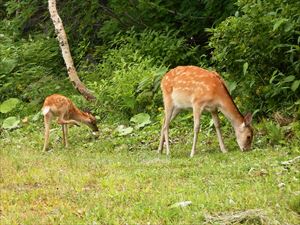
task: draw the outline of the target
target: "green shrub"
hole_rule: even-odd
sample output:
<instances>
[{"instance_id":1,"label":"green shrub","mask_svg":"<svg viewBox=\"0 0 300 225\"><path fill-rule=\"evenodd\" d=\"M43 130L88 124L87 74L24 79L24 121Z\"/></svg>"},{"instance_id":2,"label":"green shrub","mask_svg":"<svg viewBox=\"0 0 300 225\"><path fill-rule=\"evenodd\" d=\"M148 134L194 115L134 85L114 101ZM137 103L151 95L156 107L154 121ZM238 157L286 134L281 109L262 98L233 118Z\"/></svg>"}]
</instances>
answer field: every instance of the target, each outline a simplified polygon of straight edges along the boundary
<instances>
[{"instance_id":1,"label":"green shrub","mask_svg":"<svg viewBox=\"0 0 300 225\"><path fill-rule=\"evenodd\" d=\"M98 113L102 114L113 113L111 114L118 113L124 114L127 118L141 111L152 111L156 109L158 104L156 103L160 102L161 98L157 93L160 87L160 79L167 69L163 67L154 66L151 60L139 56L136 61L129 62L123 61L126 59L116 61L114 65L115 70L110 73L109 77L101 78L97 81L89 81L88 85L93 91L99 101ZM123 55L121 50L114 53L115 57ZM101 74L101 68L100 68L93 74Z\"/></svg>"},{"instance_id":2,"label":"green shrub","mask_svg":"<svg viewBox=\"0 0 300 225\"><path fill-rule=\"evenodd\" d=\"M279 0L269 1L243 0L237 2L239 9L234 17L229 17L214 29L209 30L213 35L210 40L209 46L213 49L213 59L220 70L227 71L229 75L228 79L239 83L238 95L243 95L243 99L247 102L249 108L262 110L260 112L267 113L279 109L285 109L287 108L297 110L298 105L294 105L300 94L300 50L299 46L300 40L300 10L300 1Z\"/></svg>"},{"instance_id":3,"label":"green shrub","mask_svg":"<svg viewBox=\"0 0 300 225\"><path fill-rule=\"evenodd\" d=\"M129 118L137 113L142 111L153 112L161 105L160 82L161 78L167 71L169 65L185 64L184 62L193 61L196 56L196 52L194 48L186 48L182 38L177 38L177 33L173 31L163 32L159 32L148 30L142 33L137 33L133 30L125 34L120 33L116 35L114 40L110 42L110 48L105 52L101 54L103 61L97 65L95 71L91 73L87 72L83 72L83 66L81 74L88 83L89 87L94 91L101 103L101 109L98 110L102 112L106 110L110 112L115 111L122 113ZM101 47L96 52L104 50Z\"/></svg>"},{"instance_id":4,"label":"green shrub","mask_svg":"<svg viewBox=\"0 0 300 225\"><path fill-rule=\"evenodd\" d=\"M133 54L131 51L133 61L136 54L135 52L139 52L143 57L151 58L155 64L169 66L173 67L179 65L190 64L194 64L198 62L200 57L197 51L197 47L192 47L186 44L185 40L178 35L178 31L171 30L167 30L159 32L153 30L147 29L142 32L136 32L133 28L124 33L119 33L113 37L115 38L107 44L108 50L108 55L115 51L124 51L124 49L129 49L133 51ZM98 54L102 57L101 51L103 51L101 46L97 52L96 50L96 58ZM106 62L108 60L107 54L105 54L102 59ZM127 51L124 53L128 55Z\"/></svg>"},{"instance_id":5,"label":"green shrub","mask_svg":"<svg viewBox=\"0 0 300 225\"><path fill-rule=\"evenodd\" d=\"M0 21L0 60L0 103L10 98L17 98L21 100L21 102L11 115L16 115L22 117L27 116L40 110L42 102L46 96L56 92L61 93L68 93L72 87L70 83L67 79L67 72L62 70L65 69L57 41L53 38L50 38L43 35L36 35L35 38L29 37L28 39L16 38L14 31L9 28L10 22L8 21ZM5 116L0 114L0 118Z\"/></svg>"}]
</instances>

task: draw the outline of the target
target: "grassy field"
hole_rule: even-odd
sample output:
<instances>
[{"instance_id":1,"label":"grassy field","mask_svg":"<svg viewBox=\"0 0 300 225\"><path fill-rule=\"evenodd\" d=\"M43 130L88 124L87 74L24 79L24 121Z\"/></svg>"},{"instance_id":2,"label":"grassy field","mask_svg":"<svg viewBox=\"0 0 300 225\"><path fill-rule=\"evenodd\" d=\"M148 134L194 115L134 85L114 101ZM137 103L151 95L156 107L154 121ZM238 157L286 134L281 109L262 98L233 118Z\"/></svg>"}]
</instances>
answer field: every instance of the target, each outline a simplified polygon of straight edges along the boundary
<instances>
[{"instance_id":1,"label":"grassy field","mask_svg":"<svg viewBox=\"0 0 300 225\"><path fill-rule=\"evenodd\" d=\"M60 129L54 129L51 136L53 149L48 152L42 152L43 137L41 128L32 127L11 132L3 132L0 137L0 224L150 224L222 224L229 224L236 213L247 213L237 224L299 224L300 202L299 162L283 163L300 155L299 147L295 144L262 148L259 139L255 139L256 144L253 151L245 153L238 151L231 132L225 142L229 148L229 154L223 154L219 151L214 132L201 136L196 156L190 160L191 134L175 136L177 131L173 131L172 156L159 155L154 151L158 143L158 130L152 131L145 141L133 136L119 137L114 140L111 128L102 128L102 136L96 140L91 140L86 128L70 128L70 146L67 150L61 147L59 136ZM191 201L190 205L182 207L175 204L184 201ZM259 210L254 214L247 214L250 210Z\"/></svg>"}]
</instances>

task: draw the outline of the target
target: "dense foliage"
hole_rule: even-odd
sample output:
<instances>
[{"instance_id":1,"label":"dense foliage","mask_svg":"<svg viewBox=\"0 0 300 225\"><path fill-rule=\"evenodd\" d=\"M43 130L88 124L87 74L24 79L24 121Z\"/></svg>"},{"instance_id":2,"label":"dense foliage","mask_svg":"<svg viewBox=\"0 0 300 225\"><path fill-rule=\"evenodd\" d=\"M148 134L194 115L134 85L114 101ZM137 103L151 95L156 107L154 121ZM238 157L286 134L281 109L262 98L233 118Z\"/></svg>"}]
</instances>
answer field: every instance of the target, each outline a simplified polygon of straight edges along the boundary
<instances>
[{"instance_id":1,"label":"dense foliage","mask_svg":"<svg viewBox=\"0 0 300 225\"><path fill-rule=\"evenodd\" d=\"M71 0L69 1L57 1L59 12L63 20L69 40L75 64L82 79L94 93L98 100L94 111L100 114L122 114L128 118L139 112L158 113L157 109L162 105L159 85L161 76L170 68L180 65L192 64L209 68L215 68L225 79L238 105L243 107L242 111L248 110L257 112L261 115L270 115L279 110L294 116L299 115L299 94L300 90L299 61L299 28L300 24L299 1L287 0L264 1L244 0L209 1L205 0L197 1L143 1L87 1ZM74 91L68 81L65 68L55 36L52 23L49 16L47 1L32 0L16 1L0 1L0 59L0 103L10 98L17 98L21 101L23 116L38 111L44 97L54 92L58 92L74 96ZM82 99L74 97L75 101L83 104Z\"/></svg>"},{"instance_id":2,"label":"dense foliage","mask_svg":"<svg viewBox=\"0 0 300 225\"><path fill-rule=\"evenodd\" d=\"M228 73L228 79L239 84L239 95L243 94L244 98L249 99L248 103L254 108L259 109L265 113L272 112L278 108L285 109L299 106L292 105L299 99L300 93L300 49L299 45L300 41L300 1L284 1L280 0L268 1L258 1L240 0L237 2L239 9L234 16L228 18L215 28L210 30L213 35L210 39L209 45L213 48L213 58L220 70Z\"/></svg>"}]
</instances>

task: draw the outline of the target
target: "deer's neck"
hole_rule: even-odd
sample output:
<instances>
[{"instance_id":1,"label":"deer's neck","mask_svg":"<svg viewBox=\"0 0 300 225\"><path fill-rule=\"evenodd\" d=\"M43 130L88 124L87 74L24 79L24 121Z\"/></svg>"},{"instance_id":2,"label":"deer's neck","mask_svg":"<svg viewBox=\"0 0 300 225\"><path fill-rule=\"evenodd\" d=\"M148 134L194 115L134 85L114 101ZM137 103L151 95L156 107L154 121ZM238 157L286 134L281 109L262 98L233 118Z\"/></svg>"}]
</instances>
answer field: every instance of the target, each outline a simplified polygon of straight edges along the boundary
<instances>
[{"instance_id":1,"label":"deer's neck","mask_svg":"<svg viewBox=\"0 0 300 225\"><path fill-rule=\"evenodd\" d=\"M234 128L235 129L239 127L244 121L243 115L241 114L239 110L230 96L229 95L226 99L221 105L220 109L223 114L228 118Z\"/></svg>"},{"instance_id":2,"label":"deer's neck","mask_svg":"<svg viewBox=\"0 0 300 225\"><path fill-rule=\"evenodd\" d=\"M72 108L72 110L71 114L73 119L80 122L85 122L85 117L82 111L80 110L75 106Z\"/></svg>"}]
</instances>

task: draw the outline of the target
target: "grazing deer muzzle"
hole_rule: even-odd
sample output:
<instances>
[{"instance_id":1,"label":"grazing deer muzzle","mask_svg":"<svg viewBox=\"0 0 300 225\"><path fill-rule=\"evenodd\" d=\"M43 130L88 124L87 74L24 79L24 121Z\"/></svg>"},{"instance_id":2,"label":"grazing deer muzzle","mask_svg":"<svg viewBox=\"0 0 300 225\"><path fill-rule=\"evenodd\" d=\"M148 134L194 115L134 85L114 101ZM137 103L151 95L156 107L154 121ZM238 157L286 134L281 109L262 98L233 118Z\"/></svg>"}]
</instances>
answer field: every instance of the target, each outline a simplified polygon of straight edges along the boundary
<instances>
[{"instance_id":1,"label":"grazing deer muzzle","mask_svg":"<svg viewBox=\"0 0 300 225\"><path fill-rule=\"evenodd\" d=\"M245 151L250 149L253 137L253 131L251 126L252 116L249 112L245 117L240 113L228 91L220 75L215 72L211 72L196 66L179 66L166 73L161 82L161 87L163 95L164 109L165 112L164 121L161 131L160 142L158 152L161 153L165 141L167 156L170 152L169 143L169 125L172 119L174 119L181 109L188 108L193 108L194 126L194 133L192 150L190 156L193 157L195 153L200 125L200 118L203 111L206 110L210 112L215 126L220 148L223 153L227 153L220 130L220 124L218 114L219 109L230 121L235 131L237 142L241 150Z\"/></svg>"},{"instance_id":2,"label":"grazing deer muzzle","mask_svg":"<svg viewBox=\"0 0 300 225\"><path fill-rule=\"evenodd\" d=\"M97 122L95 117L89 112L83 112L83 113L88 119L86 123L86 125L90 127L90 129L94 132L98 132L99 130L97 126Z\"/></svg>"},{"instance_id":3,"label":"grazing deer muzzle","mask_svg":"<svg viewBox=\"0 0 300 225\"><path fill-rule=\"evenodd\" d=\"M99 130L96 123L96 118L90 113L84 112L78 109L70 99L62 95L56 94L47 97L44 102L42 109L42 112L44 116L45 134L45 138L43 150L47 150L49 143L51 120L55 117L57 117L57 123L62 125L63 137L63 142L65 147L68 147L67 132L68 134L68 124L72 124L78 126L82 123L85 124L93 130L93 132L98 132Z\"/></svg>"},{"instance_id":4,"label":"grazing deer muzzle","mask_svg":"<svg viewBox=\"0 0 300 225\"><path fill-rule=\"evenodd\" d=\"M239 129L240 130L235 130L237 141L237 142L239 146L242 151L247 151L251 149L251 145L253 137L253 130L251 126L252 116L250 113L247 113L244 117L244 121Z\"/></svg>"}]
</instances>

